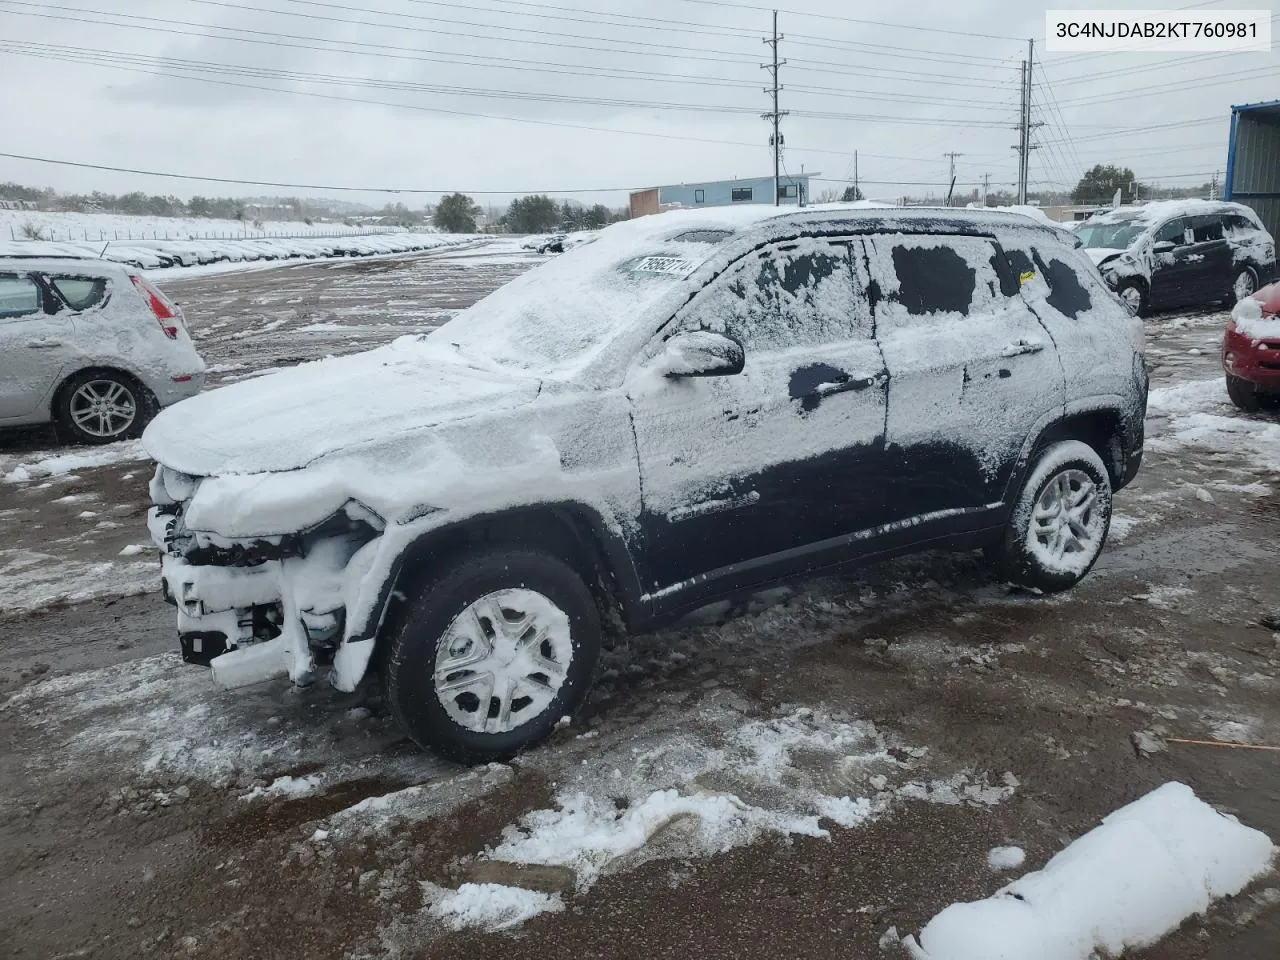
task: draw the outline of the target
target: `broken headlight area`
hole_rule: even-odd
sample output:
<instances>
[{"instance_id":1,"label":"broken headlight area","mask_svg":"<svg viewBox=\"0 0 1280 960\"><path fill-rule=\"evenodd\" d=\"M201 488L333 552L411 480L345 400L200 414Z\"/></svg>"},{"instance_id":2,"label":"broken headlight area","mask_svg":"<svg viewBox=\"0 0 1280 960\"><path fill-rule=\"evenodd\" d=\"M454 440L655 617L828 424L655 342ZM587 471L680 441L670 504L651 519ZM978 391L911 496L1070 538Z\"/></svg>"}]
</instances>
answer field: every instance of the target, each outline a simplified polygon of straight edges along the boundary
<instances>
[{"instance_id":1,"label":"broken headlight area","mask_svg":"<svg viewBox=\"0 0 1280 960\"><path fill-rule=\"evenodd\" d=\"M380 515L352 499L320 523L297 533L246 538L227 538L211 532L188 530L183 520L189 503L165 495L199 488L197 479L188 486L161 481L152 485L161 494L148 513L152 537L165 551L162 563L162 593L177 609L181 653L186 662L212 666L219 684L236 686L287 673L298 683L307 682L316 667L330 664L344 637L346 625L346 569L353 556L380 535L384 525Z\"/></svg>"}]
</instances>

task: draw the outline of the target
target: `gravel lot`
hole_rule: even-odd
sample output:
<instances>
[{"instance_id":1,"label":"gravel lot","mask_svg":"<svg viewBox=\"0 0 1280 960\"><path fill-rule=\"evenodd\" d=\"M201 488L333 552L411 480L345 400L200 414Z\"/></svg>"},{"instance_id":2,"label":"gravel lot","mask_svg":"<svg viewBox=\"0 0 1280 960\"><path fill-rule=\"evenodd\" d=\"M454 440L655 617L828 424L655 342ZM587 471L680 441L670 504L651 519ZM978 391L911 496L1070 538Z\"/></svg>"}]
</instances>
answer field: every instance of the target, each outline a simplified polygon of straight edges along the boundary
<instances>
[{"instance_id":1,"label":"gravel lot","mask_svg":"<svg viewBox=\"0 0 1280 960\"><path fill-rule=\"evenodd\" d=\"M914 932L947 903L987 896L1007 880L986 866L990 847L1019 845L1031 871L1113 809L1172 779L1277 839L1280 833L1280 753L1164 742L1165 737L1280 746L1280 594L1274 548L1280 532L1280 417L1241 417L1227 404L1215 353L1226 314L1211 311L1148 320L1153 386L1146 462L1137 482L1117 496L1111 542L1093 574L1071 594L1043 599L993 582L976 555L923 555L763 595L740 607L711 607L672 629L632 638L607 654L587 710L548 745L511 764L466 771L421 754L398 734L373 694L270 686L215 693L205 671L178 663L172 613L153 591L158 576L143 524L149 468L135 444L107 451L55 450L40 432L0 439L0 957L271 958L619 957L905 957L888 931ZM350 352L433 326L542 258L494 244L440 255L310 264L162 282L183 307L216 385L329 353ZM1280 882L1260 883L1140 955L1147 958L1274 958L1280 949ZM496 881L536 888L563 904L507 932L452 927L461 915L441 907L460 883ZM562 868L520 872L503 858L559 825L604 837ZM702 816L674 811L648 819L637 842L618 839L664 789L704 802Z\"/></svg>"}]
</instances>

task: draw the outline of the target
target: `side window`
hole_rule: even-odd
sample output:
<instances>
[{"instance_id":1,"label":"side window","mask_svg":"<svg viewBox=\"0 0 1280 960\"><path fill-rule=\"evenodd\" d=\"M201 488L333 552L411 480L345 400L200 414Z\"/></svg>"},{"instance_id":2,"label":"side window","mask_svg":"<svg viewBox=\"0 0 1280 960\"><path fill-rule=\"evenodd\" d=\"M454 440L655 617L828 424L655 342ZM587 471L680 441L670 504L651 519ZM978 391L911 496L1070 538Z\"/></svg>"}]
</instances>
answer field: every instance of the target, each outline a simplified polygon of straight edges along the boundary
<instances>
[{"instance_id":1,"label":"side window","mask_svg":"<svg viewBox=\"0 0 1280 960\"><path fill-rule=\"evenodd\" d=\"M957 236L877 236L868 241L872 273L877 283L878 317L896 325L915 324L935 319L952 319L969 315L973 311L1002 305L1017 292L1016 283L993 242L984 238Z\"/></svg>"},{"instance_id":2,"label":"side window","mask_svg":"<svg viewBox=\"0 0 1280 960\"><path fill-rule=\"evenodd\" d=\"M731 202L750 202L753 198L753 188L731 188Z\"/></svg>"},{"instance_id":3,"label":"side window","mask_svg":"<svg viewBox=\"0 0 1280 960\"><path fill-rule=\"evenodd\" d=\"M1005 251L1010 265L1021 281L1020 287L1031 300L1041 296L1056 311L1073 319L1092 308L1093 297L1089 280L1090 274L1082 274L1077 265L1079 261L1077 256L1064 256L1065 251L1050 244L1011 244Z\"/></svg>"},{"instance_id":4,"label":"side window","mask_svg":"<svg viewBox=\"0 0 1280 960\"><path fill-rule=\"evenodd\" d=\"M676 329L702 329L725 333L741 341L749 356L754 352L777 350L870 337L871 331L870 313L865 292L855 281L847 245L813 239L804 239L763 249L744 258L711 283L693 301Z\"/></svg>"},{"instance_id":5,"label":"side window","mask_svg":"<svg viewBox=\"0 0 1280 960\"><path fill-rule=\"evenodd\" d=\"M19 318L40 313L42 307L40 289L36 282L29 277L16 274L0 274L0 320Z\"/></svg>"},{"instance_id":6,"label":"side window","mask_svg":"<svg viewBox=\"0 0 1280 960\"><path fill-rule=\"evenodd\" d=\"M1175 218L1162 226L1157 230L1152 241L1156 243L1165 242L1172 242L1179 246L1186 244L1185 233L1186 222L1184 218Z\"/></svg>"},{"instance_id":7,"label":"side window","mask_svg":"<svg viewBox=\"0 0 1280 960\"><path fill-rule=\"evenodd\" d=\"M1206 215L1204 216L1197 216L1191 219L1191 224L1194 242L1198 243L1209 242L1223 239L1223 230L1222 219L1220 215Z\"/></svg>"},{"instance_id":8,"label":"side window","mask_svg":"<svg viewBox=\"0 0 1280 960\"><path fill-rule=\"evenodd\" d=\"M1257 232L1257 227L1245 217L1239 214L1229 214L1224 217L1224 235L1229 239L1246 239L1249 235Z\"/></svg>"},{"instance_id":9,"label":"side window","mask_svg":"<svg viewBox=\"0 0 1280 960\"><path fill-rule=\"evenodd\" d=\"M103 278L94 278L52 275L47 278L50 284L72 311L84 311L103 304L106 299L108 281Z\"/></svg>"}]
</instances>

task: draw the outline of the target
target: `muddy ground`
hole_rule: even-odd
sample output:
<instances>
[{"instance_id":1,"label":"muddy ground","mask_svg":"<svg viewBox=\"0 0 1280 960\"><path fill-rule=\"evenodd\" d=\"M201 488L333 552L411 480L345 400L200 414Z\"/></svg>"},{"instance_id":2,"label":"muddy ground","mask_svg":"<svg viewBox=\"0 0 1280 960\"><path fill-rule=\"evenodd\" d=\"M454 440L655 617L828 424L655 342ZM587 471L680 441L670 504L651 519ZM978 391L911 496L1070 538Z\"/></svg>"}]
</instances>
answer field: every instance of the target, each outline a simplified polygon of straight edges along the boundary
<instances>
[{"instance_id":1,"label":"muddy ground","mask_svg":"<svg viewBox=\"0 0 1280 960\"><path fill-rule=\"evenodd\" d=\"M977 555L922 555L708 609L674 628L631 638L606 654L588 707L549 744L511 764L466 771L420 753L393 728L373 690L348 695L275 683L226 694L175 656L172 612L153 594L155 558L141 546L148 466L128 450L103 465L48 465L57 453L38 434L0 440L0 857L0 958L274 958L617 957L905 957L889 930L912 934L948 903L987 896L1009 879L986 866L991 846L1017 844L1033 870L1115 808L1172 779L1191 785L1201 797L1280 839L1280 752L1166 742L1170 738L1280 746L1280 600L1275 545L1280 533L1280 418L1236 415L1223 398L1214 349L1226 316L1209 312L1148 320L1154 389L1147 460L1136 484L1117 495L1113 538L1093 574L1072 593L1045 599L994 582ZM484 247L447 256L317 264L167 283L220 382L429 327L538 259ZM501 846L586 795L597 824L621 821L665 788L702 799L735 796L741 805L712 837L706 816L666 818L639 843L534 875L503 863ZM1163 960L1272 958L1280 951L1280 880L1265 880L1137 956ZM466 881L497 880L549 890L560 907L505 931L451 927L440 898ZM849 818L830 798L867 802Z\"/></svg>"}]
</instances>

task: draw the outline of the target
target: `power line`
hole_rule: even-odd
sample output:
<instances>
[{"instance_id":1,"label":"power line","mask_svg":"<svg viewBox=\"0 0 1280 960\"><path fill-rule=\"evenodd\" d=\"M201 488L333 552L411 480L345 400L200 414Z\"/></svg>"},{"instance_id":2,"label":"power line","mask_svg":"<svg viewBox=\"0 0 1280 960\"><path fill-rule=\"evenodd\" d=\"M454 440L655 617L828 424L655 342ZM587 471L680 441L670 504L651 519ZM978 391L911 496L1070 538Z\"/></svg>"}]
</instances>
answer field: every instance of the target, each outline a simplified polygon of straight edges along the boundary
<instances>
[{"instance_id":1,"label":"power line","mask_svg":"<svg viewBox=\"0 0 1280 960\"><path fill-rule=\"evenodd\" d=\"M801 17L810 17L825 20L906 30L916 32L922 31L947 35L1002 40L1023 40L1024 38L996 34L961 31L914 24L908 24L857 18L777 7L777 12ZM682 2L762 12L771 12L772 8L732 2L728 0L684 0Z\"/></svg>"},{"instance_id":2,"label":"power line","mask_svg":"<svg viewBox=\"0 0 1280 960\"><path fill-rule=\"evenodd\" d=\"M478 195L606 193L630 191L633 187L524 190L482 190L373 187L363 187L340 185L325 185L214 177L146 170L101 164L62 160L11 153L0 152L0 157L63 166L140 175L161 178L245 186L256 186L280 188L318 190L336 192L352 192L406 194L444 194L457 192Z\"/></svg>"}]
</instances>

